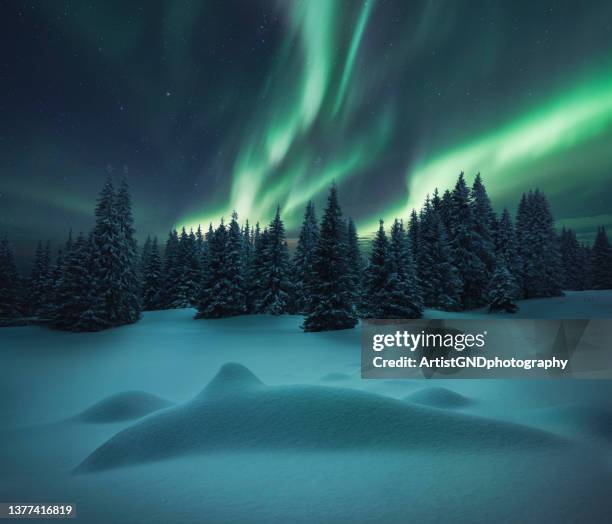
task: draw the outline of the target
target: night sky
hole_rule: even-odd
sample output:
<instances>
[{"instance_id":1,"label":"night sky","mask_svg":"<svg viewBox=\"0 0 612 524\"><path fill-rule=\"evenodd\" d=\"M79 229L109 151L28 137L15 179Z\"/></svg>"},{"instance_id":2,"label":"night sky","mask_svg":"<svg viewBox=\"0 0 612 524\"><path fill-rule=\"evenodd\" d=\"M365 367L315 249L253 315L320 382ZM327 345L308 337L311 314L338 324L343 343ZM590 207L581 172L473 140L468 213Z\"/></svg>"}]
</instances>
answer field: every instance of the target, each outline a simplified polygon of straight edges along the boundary
<instances>
[{"instance_id":1,"label":"night sky","mask_svg":"<svg viewBox=\"0 0 612 524\"><path fill-rule=\"evenodd\" d=\"M435 187L447 188L462 169L470 180L480 170L497 210L509 205L514 210L521 191L540 186L549 195L558 223L573 227L586 239L598 224L612 225L612 1L511 1L337 0L97 1L60 1L24 2L0 1L0 234L7 233L22 257L41 238L56 244L65 239L68 229L88 230L96 197L108 172L118 179L125 173L133 191L137 233L165 235L172 226L204 224L237 210L241 219L268 221L278 203L291 235L299 225L306 201L313 198L321 211L329 184L336 181L345 212L354 218L362 234L371 230L379 218L405 217Z\"/></svg>"}]
</instances>

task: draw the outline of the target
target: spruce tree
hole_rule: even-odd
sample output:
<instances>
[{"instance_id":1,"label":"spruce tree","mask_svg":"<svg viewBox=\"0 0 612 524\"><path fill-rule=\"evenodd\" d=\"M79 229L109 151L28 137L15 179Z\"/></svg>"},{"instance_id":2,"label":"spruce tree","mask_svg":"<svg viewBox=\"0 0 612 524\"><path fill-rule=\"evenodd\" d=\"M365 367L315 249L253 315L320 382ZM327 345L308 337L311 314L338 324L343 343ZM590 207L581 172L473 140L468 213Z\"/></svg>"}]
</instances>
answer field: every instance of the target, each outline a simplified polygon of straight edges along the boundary
<instances>
[{"instance_id":1,"label":"spruce tree","mask_svg":"<svg viewBox=\"0 0 612 524\"><path fill-rule=\"evenodd\" d=\"M260 312L276 315L286 313L289 307L292 296L292 286L289 273L289 255L286 241L284 225L280 216L280 210L278 206L275 216L268 228L268 236L261 276L263 286L261 300L259 306Z\"/></svg>"},{"instance_id":2,"label":"spruce tree","mask_svg":"<svg viewBox=\"0 0 612 524\"><path fill-rule=\"evenodd\" d=\"M410 241L407 235L402 221L396 219L391 229L390 244L390 253L392 268L397 280L397 285L394 291L394 300L397 304L397 311L403 315L401 318L420 318L422 313L422 300L416 272L416 265L410 247Z\"/></svg>"},{"instance_id":3,"label":"spruce tree","mask_svg":"<svg viewBox=\"0 0 612 524\"><path fill-rule=\"evenodd\" d=\"M49 246L43 248L41 240L39 242L35 254L29 281L28 313L35 316L40 316L49 301L52 297L50 295L50 285Z\"/></svg>"},{"instance_id":4,"label":"spruce tree","mask_svg":"<svg viewBox=\"0 0 612 524\"><path fill-rule=\"evenodd\" d=\"M516 235L513 223L509 211L505 207L495 229L495 239L496 259L503 259L505 266L518 283L521 265L518 253Z\"/></svg>"},{"instance_id":5,"label":"spruce tree","mask_svg":"<svg viewBox=\"0 0 612 524\"><path fill-rule=\"evenodd\" d=\"M164 256L164 267L163 274L164 278L163 299L162 298L163 307L169 309L189 307L189 305L185 288L182 283L183 282L181 248L177 231L175 229L170 231L166 242Z\"/></svg>"},{"instance_id":6,"label":"spruce tree","mask_svg":"<svg viewBox=\"0 0 612 524\"><path fill-rule=\"evenodd\" d=\"M562 285L563 289L572 290L581 290L586 289L586 280L585 276L587 272L586 261L583 255L583 251L577 239L574 231L570 229L562 228L559 239L560 253L562 264Z\"/></svg>"},{"instance_id":7,"label":"spruce tree","mask_svg":"<svg viewBox=\"0 0 612 524\"><path fill-rule=\"evenodd\" d=\"M310 310L305 318L303 327L305 331L319 331L351 328L355 326L357 322L351 289L351 281L346 240L346 226L338 200L336 187L332 186L329 195L326 208L321 224L319 237L313 259L313 282L311 290L311 306Z\"/></svg>"},{"instance_id":8,"label":"spruce tree","mask_svg":"<svg viewBox=\"0 0 612 524\"><path fill-rule=\"evenodd\" d=\"M93 272L95 289L94 295L97 301L97 317L108 327L119 325L122 321L125 285L124 284L123 266L125 262L124 244L124 234L120 227L119 220L117 215L116 196L111 178L108 177L100 194L95 212L95 224L93 232L93 245L94 255L91 259ZM65 263L73 263L70 252L67 250Z\"/></svg>"},{"instance_id":9,"label":"spruce tree","mask_svg":"<svg viewBox=\"0 0 612 524\"><path fill-rule=\"evenodd\" d=\"M384 224L381 219L379 223L379 228L373 240L368 264L364 273L364 290L362 303L360 309L361 314L365 318L378 318L382 319L387 318L391 310L388 306L393 294L394 289L397 285L397 281L393 272L388 239L384 228ZM402 316L393 316L390 318L399 318Z\"/></svg>"},{"instance_id":10,"label":"spruce tree","mask_svg":"<svg viewBox=\"0 0 612 524\"><path fill-rule=\"evenodd\" d=\"M349 265L349 273L351 280L351 285L352 301L356 306L361 300L361 291L363 268L363 262L359 246L359 240L354 222L349 218L347 225L347 253Z\"/></svg>"},{"instance_id":11,"label":"spruce tree","mask_svg":"<svg viewBox=\"0 0 612 524\"><path fill-rule=\"evenodd\" d=\"M561 285L562 270L558 244L553 225L554 223L549 205L544 195L537 189L522 196L517 213L516 228L519 256L521 263L520 283L522 287L522 294L526 298L557 296L561 294Z\"/></svg>"},{"instance_id":12,"label":"spruce tree","mask_svg":"<svg viewBox=\"0 0 612 524\"><path fill-rule=\"evenodd\" d=\"M489 279L496 265L495 241L494 234L496 227L496 217L480 174L479 172L475 178L471 192L471 197L472 214L474 218L474 229L477 252L480 259L484 264L486 272L483 278Z\"/></svg>"},{"instance_id":13,"label":"spruce tree","mask_svg":"<svg viewBox=\"0 0 612 524\"><path fill-rule=\"evenodd\" d=\"M228 232L223 220L208 241L208 262L203 275L199 301L197 307L198 311L195 318L221 318L244 313L244 297L239 290L240 278L236 276L236 272L240 270L240 263L241 255L240 244L241 238L240 229L234 216Z\"/></svg>"},{"instance_id":14,"label":"spruce tree","mask_svg":"<svg viewBox=\"0 0 612 524\"><path fill-rule=\"evenodd\" d=\"M602 226L598 227L596 237L592 248L591 265L591 283L593 289L612 289L612 249L605 228Z\"/></svg>"},{"instance_id":15,"label":"spruce tree","mask_svg":"<svg viewBox=\"0 0 612 524\"><path fill-rule=\"evenodd\" d=\"M76 240L64 254L62 265L62 275L58 285L56 297L57 301L53 310L52 325L57 328L74 331L95 331L108 327L108 321L99 317L99 312L102 311L96 295L99 292L96 285L92 282L90 269L92 265L94 255L92 239L86 239L81 233Z\"/></svg>"},{"instance_id":16,"label":"spruce tree","mask_svg":"<svg viewBox=\"0 0 612 524\"><path fill-rule=\"evenodd\" d=\"M257 222L253 239L253 252L250 264L248 269L247 290L247 295L246 299L247 305L247 311L254 313L261 313L263 297L265 292L263 276L267 253L269 236L267 228L261 231L259 223Z\"/></svg>"},{"instance_id":17,"label":"spruce tree","mask_svg":"<svg viewBox=\"0 0 612 524\"><path fill-rule=\"evenodd\" d=\"M518 309L515 303L519 293L518 286L514 277L508 269L504 258L499 257L489 286L488 296L489 306L489 312L504 311L508 313L515 313Z\"/></svg>"},{"instance_id":18,"label":"spruce tree","mask_svg":"<svg viewBox=\"0 0 612 524\"><path fill-rule=\"evenodd\" d=\"M413 263L407 247L408 243L402 223L396 219L391 232L391 242L388 242L382 219L378 231L373 241L370 259L364 275L364 289L362 309L363 316L367 318L383 318L392 319L419 318L421 314L420 298L416 286Z\"/></svg>"},{"instance_id":19,"label":"spruce tree","mask_svg":"<svg viewBox=\"0 0 612 524\"><path fill-rule=\"evenodd\" d=\"M246 298L243 266L244 256L243 236L237 220L238 216L236 212L233 212L228 231L227 247L224 266L225 273L228 284L227 296L225 300L226 314L227 316L244 314L246 310Z\"/></svg>"},{"instance_id":20,"label":"spruce tree","mask_svg":"<svg viewBox=\"0 0 612 524\"><path fill-rule=\"evenodd\" d=\"M16 318L21 315L19 304L19 275L16 267L12 249L7 238L5 236L0 242L0 320L8 320Z\"/></svg>"},{"instance_id":21,"label":"spruce tree","mask_svg":"<svg viewBox=\"0 0 612 524\"><path fill-rule=\"evenodd\" d=\"M300 314L307 314L310 308L310 289L312 282L312 266L314 254L319 235L319 229L316 217L314 203L310 200L307 205L298 240L293 259L293 267L295 306L296 312Z\"/></svg>"},{"instance_id":22,"label":"spruce tree","mask_svg":"<svg viewBox=\"0 0 612 524\"><path fill-rule=\"evenodd\" d=\"M417 274L424 306L453 311L461 308L461 301L462 283L457 270L453 263L453 254L447 238L445 229L438 214L432 207L428 199L426 201L419 218L419 241L417 261Z\"/></svg>"},{"instance_id":23,"label":"spruce tree","mask_svg":"<svg viewBox=\"0 0 612 524\"><path fill-rule=\"evenodd\" d=\"M118 325L133 323L140 319L140 297L139 262L137 243L134 237L135 233L131 202L127 181L123 178L116 196L116 214L118 226L120 255L121 291L121 300L116 313Z\"/></svg>"},{"instance_id":24,"label":"spruce tree","mask_svg":"<svg viewBox=\"0 0 612 524\"><path fill-rule=\"evenodd\" d=\"M157 237L147 239L148 247L146 251L146 259L144 262L142 292L142 306L143 310L148 311L157 310L163 308L162 299L163 285L162 262L159 251Z\"/></svg>"},{"instance_id":25,"label":"spruce tree","mask_svg":"<svg viewBox=\"0 0 612 524\"><path fill-rule=\"evenodd\" d=\"M408 228L408 236L410 244L410 250L416 267L418 257L419 235L419 221L418 214L414 208L411 213Z\"/></svg>"},{"instance_id":26,"label":"spruce tree","mask_svg":"<svg viewBox=\"0 0 612 524\"><path fill-rule=\"evenodd\" d=\"M489 278L485 262L481 259L482 245L482 240L476 231L472 200L462 172L461 172L451 196L451 206L452 214L449 229L454 263L462 283L461 302L463 309L470 309L483 305L486 301L486 294Z\"/></svg>"}]
</instances>

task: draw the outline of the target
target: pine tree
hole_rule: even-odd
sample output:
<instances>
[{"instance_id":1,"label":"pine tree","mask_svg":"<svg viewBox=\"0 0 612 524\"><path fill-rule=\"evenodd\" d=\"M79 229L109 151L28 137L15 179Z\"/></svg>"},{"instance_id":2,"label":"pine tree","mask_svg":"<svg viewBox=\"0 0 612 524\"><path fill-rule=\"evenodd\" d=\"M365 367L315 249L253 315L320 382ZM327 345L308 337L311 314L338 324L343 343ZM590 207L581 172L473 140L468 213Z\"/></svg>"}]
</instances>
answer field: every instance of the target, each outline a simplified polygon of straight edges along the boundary
<instances>
[{"instance_id":1,"label":"pine tree","mask_svg":"<svg viewBox=\"0 0 612 524\"><path fill-rule=\"evenodd\" d=\"M488 295L489 303L489 312L504 311L508 313L515 313L518 309L515 301L518 296L519 292L518 286L515 279L507 268L505 260L499 256L489 287Z\"/></svg>"},{"instance_id":2,"label":"pine tree","mask_svg":"<svg viewBox=\"0 0 612 524\"><path fill-rule=\"evenodd\" d=\"M163 277L164 275L164 283L162 303L164 308L171 309L188 307L189 305L184 286L182 284L182 259L180 251L180 244L177 230L170 231L165 245Z\"/></svg>"},{"instance_id":3,"label":"pine tree","mask_svg":"<svg viewBox=\"0 0 612 524\"><path fill-rule=\"evenodd\" d=\"M140 317L140 298L139 261L137 243L134 237L135 233L131 202L127 181L123 178L116 196L116 213L118 229L120 254L120 272L121 276L120 285L121 300L116 312L117 325L127 324L136 322Z\"/></svg>"},{"instance_id":4,"label":"pine tree","mask_svg":"<svg viewBox=\"0 0 612 524\"><path fill-rule=\"evenodd\" d=\"M146 259L144 262L142 292L142 306L145 311L157 310L163 308L162 299L163 285L162 262L158 247L157 236L152 239L147 239L148 248L146 251Z\"/></svg>"},{"instance_id":5,"label":"pine tree","mask_svg":"<svg viewBox=\"0 0 612 524\"><path fill-rule=\"evenodd\" d=\"M199 300L197 305L198 311L195 318L220 318L240 314L245 311L245 299L240 276L241 272L241 242L242 238L239 226L234 213L228 232L223 220L213 234L209 234L207 242L208 248L207 264L203 273L202 283Z\"/></svg>"},{"instance_id":6,"label":"pine tree","mask_svg":"<svg viewBox=\"0 0 612 524\"><path fill-rule=\"evenodd\" d=\"M394 290L394 300L397 304L397 312L402 314L402 318L420 318L422 314L422 299L416 273L416 265L410 247L410 241L405 231L404 226L402 221L396 219L391 229L390 244L390 254L392 267L393 271L396 276L397 284Z\"/></svg>"},{"instance_id":7,"label":"pine tree","mask_svg":"<svg viewBox=\"0 0 612 524\"><path fill-rule=\"evenodd\" d=\"M39 242L35 254L29 281L29 286L28 313L36 316L40 316L48 301L51 300L50 289L49 246L43 248L41 240Z\"/></svg>"},{"instance_id":8,"label":"pine tree","mask_svg":"<svg viewBox=\"0 0 612 524\"><path fill-rule=\"evenodd\" d=\"M417 318L421 316L420 299L415 295L416 289L413 262L407 249L408 243L403 226L400 221L396 220L392 228L390 243L387 239L383 223L381 219L379 229L373 241L369 263L365 271L363 303L361 310L365 318L390 318L394 319Z\"/></svg>"},{"instance_id":9,"label":"pine tree","mask_svg":"<svg viewBox=\"0 0 612 524\"><path fill-rule=\"evenodd\" d=\"M292 289L289 273L289 255L286 241L284 225L280 216L280 209L278 206L275 216L268 228L268 235L261 277L263 285L263 292L259 307L260 312L276 315L286 313L290 305Z\"/></svg>"},{"instance_id":10,"label":"pine tree","mask_svg":"<svg viewBox=\"0 0 612 524\"><path fill-rule=\"evenodd\" d=\"M591 265L591 282L593 289L612 289L612 250L605 228L602 226L597 228L597 234L592 248Z\"/></svg>"},{"instance_id":11,"label":"pine tree","mask_svg":"<svg viewBox=\"0 0 612 524\"><path fill-rule=\"evenodd\" d=\"M201 278L201 258L198 252L198 248L196 235L192 231L188 234L183 226L180 236L178 245L176 276L178 279L178 284L176 288L175 303L181 307L193 306L197 303Z\"/></svg>"},{"instance_id":12,"label":"pine tree","mask_svg":"<svg viewBox=\"0 0 612 524\"><path fill-rule=\"evenodd\" d=\"M125 261L123 244L124 236L120 228L119 221L117 214L116 195L110 176L106 181L98 199L98 203L95 212L95 224L93 232L93 245L94 255L91 260L93 265L93 283L95 287L94 295L97 301L97 316L108 327L115 326L122 323L122 311L124 284L123 265ZM72 263L70 251L65 251L65 264Z\"/></svg>"},{"instance_id":13,"label":"pine tree","mask_svg":"<svg viewBox=\"0 0 612 524\"><path fill-rule=\"evenodd\" d=\"M489 280L496 265L495 240L494 235L497 220L485 187L482 181L480 173L478 173L475 178L471 192L471 197L472 214L474 218L473 225L474 229L477 254L484 265L486 273L482 278Z\"/></svg>"},{"instance_id":14,"label":"pine tree","mask_svg":"<svg viewBox=\"0 0 612 524\"><path fill-rule=\"evenodd\" d=\"M338 202L336 186L332 186L329 195L326 209L321 224L320 233L313 259L313 282L311 293L311 309L305 318L303 327L305 331L319 331L351 328L355 326L357 322L351 289L351 285L346 240L346 225Z\"/></svg>"},{"instance_id":15,"label":"pine tree","mask_svg":"<svg viewBox=\"0 0 612 524\"><path fill-rule=\"evenodd\" d=\"M64 254L62 265L62 273L58 286L51 324L56 328L74 331L96 331L108 327L108 321L99 317L98 312L100 308L96 295L98 291L94 281L92 282L90 269L92 265L94 254L92 241L80 234L74 244L70 243L69 248Z\"/></svg>"},{"instance_id":16,"label":"pine tree","mask_svg":"<svg viewBox=\"0 0 612 524\"><path fill-rule=\"evenodd\" d=\"M559 248L553 225L554 223L549 205L544 194L537 190L522 196L517 213L517 224L516 228L519 256L522 265L520 282L522 287L522 294L526 298L557 296L561 294L560 282L562 274L561 259L559 253Z\"/></svg>"},{"instance_id":17,"label":"pine tree","mask_svg":"<svg viewBox=\"0 0 612 524\"><path fill-rule=\"evenodd\" d=\"M312 266L314 254L319 235L319 229L316 217L314 203L310 200L307 205L295 252L293 259L293 270L295 302L295 309L298 314L307 314L310 308L310 288L312 284Z\"/></svg>"},{"instance_id":18,"label":"pine tree","mask_svg":"<svg viewBox=\"0 0 612 524\"><path fill-rule=\"evenodd\" d=\"M244 314L246 310L246 298L243 266L244 258L243 236L237 220L238 216L236 212L233 212L228 231L227 247L224 266L225 273L228 284L227 296L225 300L226 316Z\"/></svg>"},{"instance_id":19,"label":"pine tree","mask_svg":"<svg viewBox=\"0 0 612 524\"><path fill-rule=\"evenodd\" d=\"M247 295L246 299L247 305L247 311L254 313L261 313L263 298L265 291L263 276L268 247L269 235L267 228L261 231L257 222L253 239L253 253L249 267L247 272L248 276L247 281Z\"/></svg>"},{"instance_id":20,"label":"pine tree","mask_svg":"<svg viewBox=\"0 0 612 524\"><path fill-rule=\"evenodd\" d=\"M418 214L414 208L411 213L408 228L408 236L410 244L410 249L415 265L417 264L418 257L419 235L419 221Z\"/></svg>"},{"instance_id":21,"label":"pine tree","mask_svg":"<svg viewBox=\"0 0 612 524\"><path fill-rule=\"evenodd\" d=\"M562 275L562 285L563 289L572 290L582 290L586 289L586 280L585 276L587 272L586 260L583 255L583 251L577 239L574 230L563 228L559 238L560 254L563 268Z\"/></svg>"},{"instance_id":22,"label":"pine tree","mask_svg":"<svg viewBox=\"0 0 612 524\"><path fill-rule=\"evenodd\" d=\"M0 320L9 320L19 317L21 313L19 305L19 275L16 267L12 249L6 236L0 242Z\"/></svg>"},{"instance_id":23,"label":"pine tree","mask_svg":"<svg viewBox=\"0 0 612 524\"><path fill-rule=\"evenodd\" d=\"M495 229L495 239L496 259L503 259L505 266L518 283L521 265L518 253L516 235L510 214L505 207Z\"/></svg>"},{"instance_id":24,"label":"pine tree","mask_svg":"<svg viewBox=\"0 0 612 524\"><path fill-rule=\"evenodd\" d=\"M469 190L465 182L464 175L461 172L451 196L451 209L452 213L450 217L449 231L454 263L462 283L461 304L464 309L469 309L483 305L486 300L486 293L489 277L486 266L481 258L482 240L476 231L472 200Z\"/></svg>"},{"instance_id":25,"label":"pine tree","mask_svg":"<svg viewBox=\"0 0 612 524\"><path fill-rule=\"evenodd\" d=\"M461 308L461 299L462 283L457 270L454 265L452 251L446 235L445 229L438 214L432 207L428 199L426 201L419 218L419 239L417 263L417 271L423 303L426 307L432 307L444 310L456 310Z\"/></svg>"},{"instance_id":26,"label":"pine tree","mask_svg":"<svg viewBox=\"0 0 612 524\"><path fill-rule=\"evenodd\" d=\"M364 277L364 288L363 299L360 310L364 318L387 318L389 311L387 307L393 292L393 288L397 283L393 274L388 240L384 227L384 223L380 219L378 231L372 242L372 246L368 264L365 270Z\"/></svg>"},{"instance_id":27,"label":"pine tree","mask_svg":"<svg viewBox=\"0 0 612 524\"><path fill-rule=\"evenodd\" d=\"M363 268L363 262L359 246L359 240L354 222L349 218L347 225L347 254L349 266L349 272L351 283L352 302L356 305L360 303L361 299L361 291Z\"/></svg>"}]
</instances>

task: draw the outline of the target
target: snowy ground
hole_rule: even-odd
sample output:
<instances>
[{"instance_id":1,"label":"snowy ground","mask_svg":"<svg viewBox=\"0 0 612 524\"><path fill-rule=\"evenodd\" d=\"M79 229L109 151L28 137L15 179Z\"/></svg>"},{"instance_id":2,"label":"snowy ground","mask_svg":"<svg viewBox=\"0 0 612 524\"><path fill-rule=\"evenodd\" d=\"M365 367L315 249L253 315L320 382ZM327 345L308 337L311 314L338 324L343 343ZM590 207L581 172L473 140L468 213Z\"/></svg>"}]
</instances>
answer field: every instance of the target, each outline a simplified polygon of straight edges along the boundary
<instances>
[{"instance_id":1,"label":"snowy ground","mask_svg":"<svg viewBox=\"0 0 612 524\"><path fill-rule=\"evenodd\" d=\"M20 327L0 329L0 500L76 502L79 521L88 523L287 522L527 522L609 522L612 511L612 383L607 381L361 380L359 330L302 334L298 317L253 316L211 321L192 321L192 309L147 313L138 324L96 334L66 334L37 327ZM556 318L612 317L612 291L601 291L521 303L521 316ZM464 315L477 318L483 311Z\"/></svg>"}]
</instances>

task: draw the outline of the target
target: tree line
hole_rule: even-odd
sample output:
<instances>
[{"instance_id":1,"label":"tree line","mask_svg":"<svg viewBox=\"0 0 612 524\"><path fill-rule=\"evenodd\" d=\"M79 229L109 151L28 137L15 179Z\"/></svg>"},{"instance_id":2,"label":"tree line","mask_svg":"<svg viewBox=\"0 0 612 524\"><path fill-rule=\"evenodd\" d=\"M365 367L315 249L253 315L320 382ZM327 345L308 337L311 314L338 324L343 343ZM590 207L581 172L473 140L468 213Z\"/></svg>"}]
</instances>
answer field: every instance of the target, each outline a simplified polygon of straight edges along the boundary
<instances>
[{"instance_id":1,"label":"tree line","mask_svg":"<svg viewBox=\"0 0 612 524\"><path fill-rule=\"evenodd\" d=\"M612 289L612 250L604 228L599 227L593 247L579 243L573 230L563 228L558 236L546 196L539 189L522 194L514 221L507 208L497 217L479 173L470 188L461 172L454 187L427 197L420 211L413 210L406 224L397 218L387 229L381 220L367 256L362 253L354 222L342 214L336 187L332 185L320 223L313 202L308 203L294 252L291 256L279 207L268 226L240 224L237 214L206 231L171 230L162 250L156 237L148 237L141 251L136 246L129 192L125 179L116 190L110 177L102 189L96 206L94 229L87 235L70 236L52 264L49 245L38 244L30 277L20 277L7 238L0 242L0 319L34 317L56 328L78 331L98 330L137 321L142 310L196 307L196 318L217 318L246 314L303 314L303 330L312 331L352 328L360 318L419 318L424 308L460 311L486 306L491 310L515 311L517 299L558 296L563 290Z\"/></svg>"}]
</instances>

